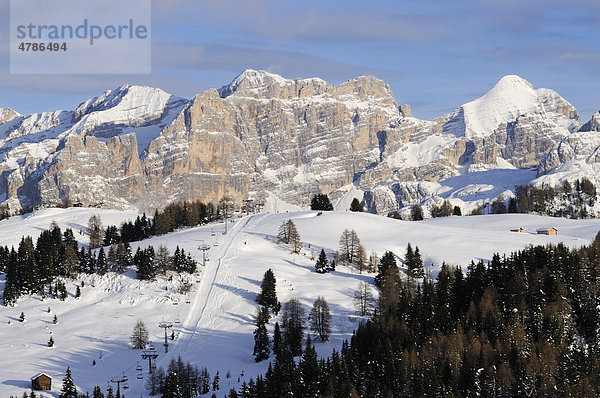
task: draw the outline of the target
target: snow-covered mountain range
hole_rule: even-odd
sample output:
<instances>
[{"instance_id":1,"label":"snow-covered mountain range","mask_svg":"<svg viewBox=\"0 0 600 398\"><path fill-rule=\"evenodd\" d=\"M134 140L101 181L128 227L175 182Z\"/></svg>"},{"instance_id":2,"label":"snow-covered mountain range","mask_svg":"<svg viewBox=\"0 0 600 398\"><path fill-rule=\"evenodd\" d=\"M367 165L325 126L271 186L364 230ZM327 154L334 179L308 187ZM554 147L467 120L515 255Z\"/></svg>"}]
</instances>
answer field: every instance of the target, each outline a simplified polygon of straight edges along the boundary
<instances>
[{"instance_id":1,"label":"snow-covered mountain range","mask_svg":"<svg viewBox=\"0 0 600 398\"><path fill-rule=\"evenodd\" d=\"M409 105L398 105L388 85L374 77L359 77L336 86L317 78L292 80L264 71L247 70L219 90L211 89L189 100L176 97L156 88L125 85L83 102L76 110L22 115L8 108L0 108L0 201L12 209L71 201L91 205L102 203L121 209L133 205L145 211L176 200L199 199L209 202L229 193L239 202L246 198L305 207L314 193L327 192L341 207L357 196L371 212L384 213L422 201L446 198L468 208L503 193L509 197L516 183L557 183L564 178L588 177L599 181L600 112L584 125L572 105L551 89L536 89L526 80L514 75L503 77L488 93L430 122L412 117Z\"/></svg>"}]
</instances>

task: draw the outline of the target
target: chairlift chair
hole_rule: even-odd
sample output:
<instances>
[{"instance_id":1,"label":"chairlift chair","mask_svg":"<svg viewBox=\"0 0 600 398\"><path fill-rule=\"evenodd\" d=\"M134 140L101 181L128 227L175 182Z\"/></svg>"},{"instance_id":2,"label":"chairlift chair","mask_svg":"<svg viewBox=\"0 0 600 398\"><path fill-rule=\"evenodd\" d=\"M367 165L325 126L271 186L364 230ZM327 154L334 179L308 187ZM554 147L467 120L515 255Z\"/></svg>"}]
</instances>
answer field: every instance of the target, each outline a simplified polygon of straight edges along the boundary
<instances>
[{"instance_id":1,"label":"chairlift chair","mask_svg":"<svg viewBox=\"0 0 600 398\"><path fill-rule=\"evenodd\" d=\"M179 315L177 315L175 321L173 322L177 324L181 322L180 321Z\"/></svg>"},{"instance_id":2,"label":"chairlift chair","mask_svg":"<svg viewBox=\"0 0 600 398\"><path fill-rule=\"evenodd\" d=\"M142 366L138 363L140 362L138 362L136 368L137 371L139 372L143 370Z\"/></svg>"}]
</instances>

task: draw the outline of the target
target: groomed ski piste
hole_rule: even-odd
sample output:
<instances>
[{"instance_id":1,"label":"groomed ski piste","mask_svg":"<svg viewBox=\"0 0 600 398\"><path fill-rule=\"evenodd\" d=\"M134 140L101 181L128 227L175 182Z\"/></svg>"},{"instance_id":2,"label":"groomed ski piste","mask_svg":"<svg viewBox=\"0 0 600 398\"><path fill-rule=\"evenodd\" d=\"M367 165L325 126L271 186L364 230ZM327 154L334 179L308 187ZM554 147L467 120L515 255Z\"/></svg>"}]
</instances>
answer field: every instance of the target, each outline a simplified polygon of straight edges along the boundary
<instances>
[{"instance_id":1,"label":"groomed ski piste","mask_svg":"<svg viewBox=\"0 0 600 398\"><path fill-rule=\"evenodd\" d=\"M408 242L420 248L428 274L435 276L442 262L466 267L471 260L490 260L494 253L506 253L532 245L561 242L573 248L588 244L600 230L600 220L575 220L516 214L437 218L416 222L401 221L376 215L358 213L301 211L250 215L236 215L227 220L227 235L223 222L185 229L132 244L132 248L163 245L173 252L177 246L192 254L200 265L197 274L168 274L150 282L135 279L135 270L130 268L124 274L86 275L67 281L69 297L64 301L36 296L21 296L14 307L0 307L0 397L20 396L31 387L30 377L42 372L52 377L52 391L41 393L45 397L58 397L67 365L71 368L75 382L81 392L92 392L94 385L100 385L104 391L111 380L127 378L127 389L120 391L127 397L150 396L144 385L148 374L148 361L141 358L142 351L131 349L129 338L138 319L146 324L157 355L156 364L166 369L170 360L179 357L199 367L207 367L212 378L218 370L220 377L219 397L267 369L268 361L256 363L252 357L255 301L264 272L271 267L277 279L277 294L282 303L293 297L300 299L308 315L314 301L319 295L327 299L333 316L331 341L324 343L315 341L318 354L324 357L342 345L363 318L358 316L353 304L353 293L360 281L373 282L374 274L360 274L355 268L339 266L335 272L321 275L314 272L314 263L322 247L330 259L338 248L339 237L345 228L355 229L368 254L375 252L379 257L387 250L394 252L401 266ZM99 214L105 227L136 218L137 213L100 209L71 208L67 209L49 209L0 221L0 244L17 246L23 234L35 238L54 221L63 229L71 227L81 244L87 244L86 226L90 215ZM303 248L300 254L292 254L290 248L277 242L276 236L280 225L287 219L293 219L300 234ZM164 330L158 326L161 321L170 322L168 354L164 352ZM536 229L552 227L558 228L558 236L538 235ZM202 266L201 245L209 246L206 266ZM193 287L187 294L179 291L185 281ZM83 283L80 298L74 298L76 286ZM51 335L55 341L54 348L46 347ZM0 290L4 289L4 275L0 280ZM25 316L24 323L18 320L21 311ZM522 233L509 232L517 228L524 228ZM268 328L272 337L274 318ZM59 323L52 323L55 314Z\"/></svg>"}]
</instances>

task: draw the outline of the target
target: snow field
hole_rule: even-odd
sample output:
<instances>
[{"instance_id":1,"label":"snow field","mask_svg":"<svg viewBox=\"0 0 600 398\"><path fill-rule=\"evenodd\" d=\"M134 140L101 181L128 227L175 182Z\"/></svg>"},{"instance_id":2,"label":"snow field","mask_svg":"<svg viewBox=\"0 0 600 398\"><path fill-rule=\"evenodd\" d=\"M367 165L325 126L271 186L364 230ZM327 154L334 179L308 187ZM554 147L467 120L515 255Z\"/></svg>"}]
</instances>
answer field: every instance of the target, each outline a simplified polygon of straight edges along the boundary
<instances>
[{"instance_id":1,"label":"snow field","mask_svg":"<svg viewBox=\"0 0 600 398\"><path fill-rule=\"evenodd\" d=\"M354 290L362 279L372 283L374 275L360 274L352 268L338 267L336 272L322 275L314 272L314 264L321 248L331 257L337 248L340 235L345 228L355 229L368 254L374 251L380 256L389 249L402 261L408 242L420 248L427 271L435 275L443 261L465 267L472 260L490 260L494 252L505 253L522 248L529 244L564 243L572 248L589 243L600 229L600 220L574 220L515 214L441 218L415 222L406 222L369 214L345 212L325 212L319 217L314 211L234 216L228 223L228 235L223 235L224 223L217 223L178 231L132 244L133 252L139 247L166 245L172 253L178 244L202 263L202 253L196 248L203 243L211 246L206 267L200 266L198 275L186 276L194 288L186 295L179 293L181 281L177 275L162 276L151 282L138 281L132 268L122 275L84 275L67 283L69 298L63 302L36 296L19 298L16 307L0 307L0 396L21 395L30 385L29 378L42 371L53 377L53 391L44 395L57 398L66 367L70 365L75 382L82 391L90 391L96 383L105 388L110 379L124 374L129 378L126 396L148 396L136 370L138 360L146 378L149 362L140 360L141 351L129 348L129 337L138 318L145 322L158 355L157 364L165 368L172 357L179 356L195 365L208 367L212 377L219 370L221 381L221 394L266 370L268 362L256 363L252 357L255 301L263 275L268 268L272 268L277 279L277 294L282 303L293 297L300 299L308 315L315 299L321 295L328 301L332 314L332 335L328 343L315 342L319 355L329 355L333 348L339 349L343 340L350 337L359 322L352 301ZM87 244L87 236L78 234L93 213L101 216L104 226L135 218L136 213L96 209L46 209L27 216L14 217L0 222L0 244L17 244L23 234L35 237L54 220L63 228L70 226L81 243ZM292 254L288 248L275 242L278 228L289 217L295 222L304 247L300 254ZM163 354L164 331L157 326L161 320L172 322L177 338L169 341L169 354ZM536 228L553 227L558 228L558 236L537 235ZM74 299L75 285L85 283L79 299ZM51 333L56 347L46 347ZM512 233L509 229L523 227L524 233ZM22 310L27 320L22 323L17 320ZM276 319L272 319L268 329L271 333ZM51 323L54 315L58 316L58 324Z\"/></svg>"}]
</instances>

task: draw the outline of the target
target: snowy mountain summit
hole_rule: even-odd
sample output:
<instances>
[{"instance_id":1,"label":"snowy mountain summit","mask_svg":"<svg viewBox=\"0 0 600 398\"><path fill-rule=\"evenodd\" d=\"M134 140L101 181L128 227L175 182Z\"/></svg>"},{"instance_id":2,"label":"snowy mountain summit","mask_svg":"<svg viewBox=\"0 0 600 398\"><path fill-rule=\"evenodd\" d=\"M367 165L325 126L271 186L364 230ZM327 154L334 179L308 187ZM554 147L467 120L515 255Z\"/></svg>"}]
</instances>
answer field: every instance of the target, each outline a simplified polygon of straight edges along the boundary
<instances>
[{"instance_id":1,"label":"snowy mountain summit","mask_svg":"<svg viewBox=\"0 0 600 398\"><path fill-rule=\"evenodd\" d=\"M497 84L487 93L481 97L463 105L454 112L449 123L458 126L451 131L458 135L462 134L469 138L486 137L492 134L501 126L505 126L515 121L522 115L547 112L560 114L565 117L562 121L567 128L574 129L579 119L575 108L552 90L546 89L534 89L531 83L516 75L508 75L499 80Z\"/></svg>"},{"instance_id":2,"label":"snowy mountain summit","mask_svg":"<svg viewBox=\"0 0 600 398\"><path fill-rule=\"evenodd\" d=\"M480 176L493 169L522 170L518 181L527 182L569 166L569 176L596 174L593 167L576 168L572 163L594 165L596 157L591 157L600 123L597 115L582 127L576 109L553 90L533 87L529 82L515 75L504 76L488 93L432 121L413 118L408 105L400 106L385 81L365 75L335 86L319 78L287 79L273 73L248 69L218 90L210 89L189 100L173 96L157 88L125 85L85 101L73 111L55 111L23 116L8 108L0 108L0 200L12 209L76 202L92 205L100 203L121 208L133 205L143 209L157 208L175 200L200 199L208 202L229 193L238 201L249 197L263 201L272 200L305 207L314 193L323 192L345 204L347 195L357 196L371 212L386 212L424 200L454 196L449 180L463 176ZM497 192L478 189L483 194L470 198L479 200Z\"/></svg>"}]
</instances>

